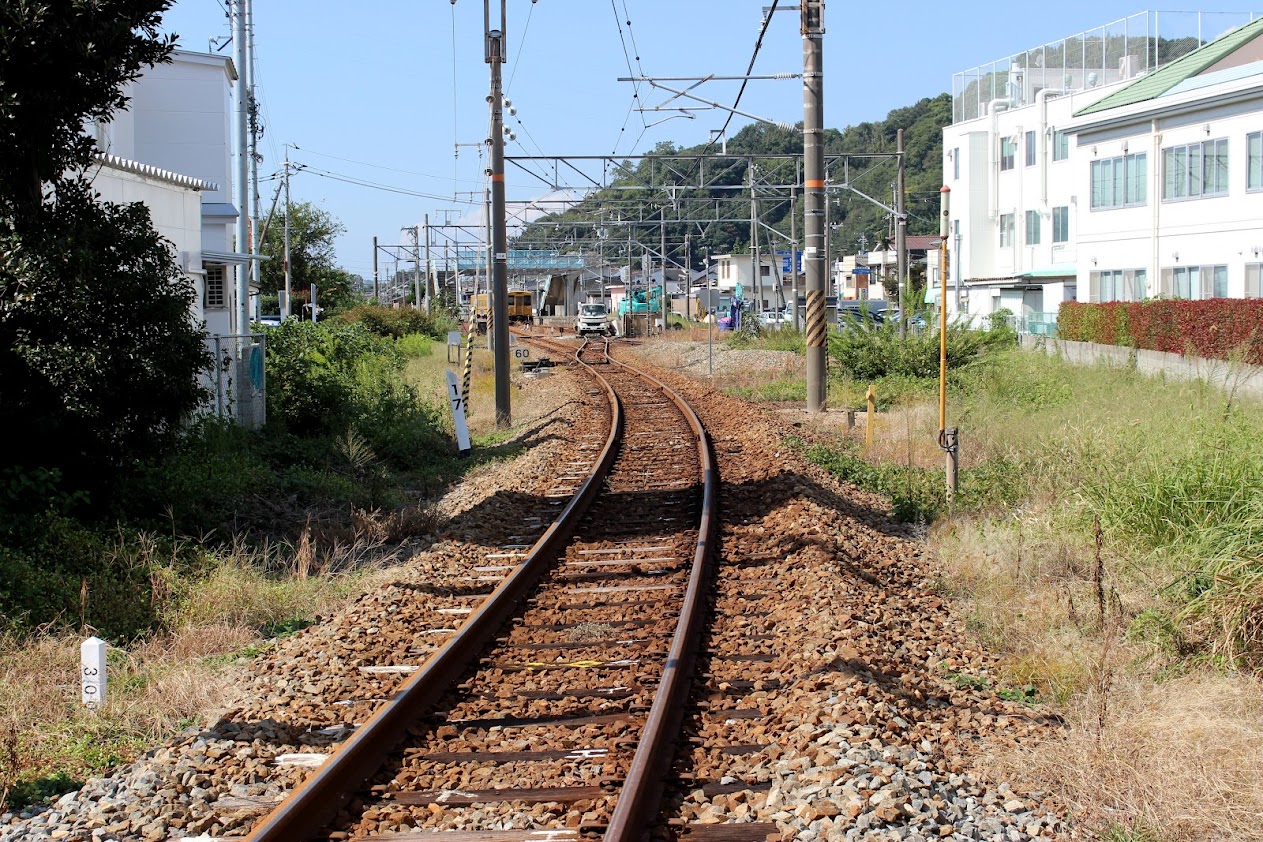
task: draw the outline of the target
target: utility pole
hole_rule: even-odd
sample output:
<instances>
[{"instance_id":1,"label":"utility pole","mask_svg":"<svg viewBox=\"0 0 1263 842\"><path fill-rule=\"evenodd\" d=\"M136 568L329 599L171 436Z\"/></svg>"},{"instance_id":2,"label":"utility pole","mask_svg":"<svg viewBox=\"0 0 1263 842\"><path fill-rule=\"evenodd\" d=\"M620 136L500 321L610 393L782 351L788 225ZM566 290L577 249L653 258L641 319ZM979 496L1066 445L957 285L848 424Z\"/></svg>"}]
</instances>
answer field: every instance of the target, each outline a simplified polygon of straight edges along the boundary
<instances>
[{"instance_id":1,"label":"utility pole","mask_svg":"<svg viewBox=\"0 0 1263 842\"><path fill-rule=\"evenodd\" d=\"M257 100L255 91L253 0L245 0L246 30L246 64L244 71L247 80L249 127L249 157L248 164L250 181L249 234L251 260L249 266L249 276L254 285L260 287L261 267L258 259L261 249L259 238L259 223L260 201L258 171L259 156L258 151L259 126Z\"/></svg>"},{"instance_id":2,"label":"utility pole","mask_svg":"<svg viewBox=\"0 0 1263 842\"><path fill-rule=\"evenodd\" d=\"M751 196L750 209L750 245L751 287L756 301L754 309L754 315L756 320L762 309L762 288L760 276L758 258L756 218L757 213L754 186L754 166L752 162L747 171L747 178Z\"/></svg>"},{"instance_id":3,"label":"utility pole","mask_svg":"<svg viewBox=\"0 0 1263 842\"><path fill-rule=\"evenodd\" d=\"M374 290L374 299L375 303L380 304L380 289L378 259L378 239L375 235L373 241L373 268Z\"/></svg>"},{"instance_id":4,"label":"utility pole","mask_svg":"<svg viewBox=\"0 0 1263 842\"><path fill-rule=\"evenodd\" d=\"M231 4L233 19L234 61L239 71L236 88L236 147L238 152L235 189L238 213L236 228L236 251L243 254L249 250L249 180L248 169L249 148L247 131L249 90L244 69L247 63L246 52L246 20L244 0L237 0ZM238 264L237 273L236 332L243 336L250 332L248 258L246 263Z\"/></svg>"},{"instance_id":5,"label":"utility pole","mask_svg":"<svg viewBox=\"0 0 1263 842\"><path fill-rule=\"evenodd\" d=\"M691 319L691 314L690 303L692 282L691 277L691 233L685 233L684 268L685 293L684 310L684 317L687 324Z\"/></svg>"},{"instance_id":6,"label":"utility pole","mask_svg":"<svg viewBox=\"0 0 1263 842\"><path fill-rule=\"evenodd\" d=\"M661 329L664 336L666 335L668 310L667 303L667 262L665 228L665 205L660 208L660 245L662 274L661 272L660 303L662 324Z\"/></svg>"},{"instance_id":7,"label":"utility pole","mask_svg":"<svg viewBox=\"0 0 1263 842\"><path fill-rule=\"evenodd\" d=\"M414 309L421 310L421 270L420 247L420 232L418 226L411 226L414 249L414 268L413 281Z\"/></svg>"},{"instance_id":8,"label":"utility pole","mask_svg":"<svg viewBox=\"0 0 1263 842\"><path fill-rule=\"evenodd\" d=\"M791 190L790 200L791 204L791 257L793 326L796 332L801 330L801 326L798 307L799 287L799 269L798 252L799 248L797 228L797 200L798 188L794 186Z\"/></svg>"},{"instance_id":9,"label":"utility pole","mask_svg":"<svg viewBox=\"0 0 1263 842\"><path fill-rule=\"evenodd\" d=\"M430 229L427 212L424 216L425 236L426 293L425 294L426 298L425 309L427 314L430 314L432 310L432 281L431 246Z\"/></svg>"},{"instance_id":10,"label":"utility pole","mask_svg":"<svg viewBox=\"0 0 1263 842\"><path fill-rule=\"evenodd\" d=\"M900 310L899 336L902 340L907 337L908 321L907 307L905 301L908 265L907 260L907 217L905 203L905 174L904 131L901 127L897 132L897 151L896 216L896 249L898 302Z\"/></svg>"},{"instance_id":11,"label":"utility pole","mask_svg":"<svg viewBox=\"0 0 1263 842\"><path fill-rule=\"evenodd\" d=\"M286 155L284 166L285 212L283 234L283 263L285 290L285 301L282 313L283 320L288 318L292 312L292 284L291 261L290 224L291 215L290 198L290 164L288 156L288 147L286 147Z\"/></svg>"},{"instance_id":12,"label":"utility pole","mask_svg":"<svg viewBox=\"0 0 1263 842\"><path fill-rule=\"evenodd\" d=\"M503 115L502 88L502 65L505 61L506 0L500 0L500 25L498 29L491 29L490 0L484 0L484 19L486 31L486 61L490 66L491 190L494 221L492 238L494 286L493 302L494 322L494 359L497 427L505 428L511 425L508 316L507 297L507 238L505 208Z\"/></svg>"},{"instance_id":13,"label":"utility pole","mask_svg":"<svg viewBox=\"0 0 1263 842\"><path fill-rule=\"evenodd\" d=\"M827 330L825 308L825 241L823 200L825 195L823 132L823 0L801 0L801 32L803 39L804 65L803 81L804 105L805 230L806 274L806 392L808 412L820 412L826 408L826 360Z\"/></svg>"}]
</instances>

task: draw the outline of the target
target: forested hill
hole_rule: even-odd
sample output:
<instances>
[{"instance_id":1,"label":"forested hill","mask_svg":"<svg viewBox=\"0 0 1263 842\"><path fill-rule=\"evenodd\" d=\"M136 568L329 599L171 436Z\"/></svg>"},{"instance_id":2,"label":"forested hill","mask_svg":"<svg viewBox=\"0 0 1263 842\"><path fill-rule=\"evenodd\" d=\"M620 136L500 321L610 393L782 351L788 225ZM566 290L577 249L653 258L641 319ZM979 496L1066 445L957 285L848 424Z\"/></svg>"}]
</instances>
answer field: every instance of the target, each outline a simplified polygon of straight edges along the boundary
<instances>
[{"instance_id":1,"label":"forested hill","mask_svg":"<svg viewBox=\"0 0 1263 842\"><path fill-rule=\"evenodd\" d=\"M560 245L567 249L597 249L598 227L592 221L607 220L605 253L612 257L627 249L628 227L618 225L615 220L655 220L655 225L631 226L634 256L640 254L640 240L656 248L661 235L656 223L660 207L667 206L666 236L672 257L680 260L685 232L692 234L692 264L699 267L707 251L717 254L750 250L750 191L714 188L748 185L747 161L708 162L706 171L714 186L699 190L696 163L672 163L681 183L695 186L676 189L674 200L660 186L664 180L662 162L624 161L613 183L618 189L643 185L645 190L611 189L597 190L565 212L541 218L521 232L515 241L524 246ZM951 97L945 93L890 112L884 120L825 131L826 154L852 154L849 165L838 160L829 171L832 186L848 181L855 189L892 207L897 166L893 160L859 157L897 151L897 130L903 129L907 156L906 189L910 234L932 234L938 231L939 192L942 182L942 129L951 119ZM855 252L862 238L871 250L894 234L889 213L851 190L835 186L831 190L831 250L834 256ZM787 235L791 232L790 202L786 192L756 185L795 183L795 162L756 162L755 180L761 221ZM728 154L802 155L801 126L791 129L754 123L740 130L727 144ZM680 149L665 141L652 150L656 154L719 152L719 146L701 145ZM763 232L760 246L786 249L788 240ZM801 243L801 200L798 235Z\"/></svg>"}]
</instances>

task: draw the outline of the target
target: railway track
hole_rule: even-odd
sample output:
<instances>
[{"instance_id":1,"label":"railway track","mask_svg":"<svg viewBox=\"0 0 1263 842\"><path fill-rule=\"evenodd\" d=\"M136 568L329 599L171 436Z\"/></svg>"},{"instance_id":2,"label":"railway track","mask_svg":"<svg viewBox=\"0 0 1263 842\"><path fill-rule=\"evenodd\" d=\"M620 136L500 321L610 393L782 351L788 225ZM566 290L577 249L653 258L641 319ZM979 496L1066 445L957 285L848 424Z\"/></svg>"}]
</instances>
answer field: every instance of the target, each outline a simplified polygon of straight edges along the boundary
<instances>
[{"instance_id":1,"label":"railway track","mask_svg":"<svg viewBox=\"0 0 1263 842\"><path fill-rule=\"evenodd\" d=\"M587 343L574 355L612 406L608 432L576 432L574 469L592 467L581 480L577 469L548 494L562 511L531 546L501 554L500 562L475 571L483 578L503 578L475 605L461 627L413 673L410 679L285 800L254 826L250 840L398 838L398 832L454 831L462 840L564 839L599 833L609 840L641 839L656 818L665 775L674 756L699 637L713 550L717 478L706 435L692 409L662 384L622 364L609 364L608 346Z\"/></svg>"}]
</instances>

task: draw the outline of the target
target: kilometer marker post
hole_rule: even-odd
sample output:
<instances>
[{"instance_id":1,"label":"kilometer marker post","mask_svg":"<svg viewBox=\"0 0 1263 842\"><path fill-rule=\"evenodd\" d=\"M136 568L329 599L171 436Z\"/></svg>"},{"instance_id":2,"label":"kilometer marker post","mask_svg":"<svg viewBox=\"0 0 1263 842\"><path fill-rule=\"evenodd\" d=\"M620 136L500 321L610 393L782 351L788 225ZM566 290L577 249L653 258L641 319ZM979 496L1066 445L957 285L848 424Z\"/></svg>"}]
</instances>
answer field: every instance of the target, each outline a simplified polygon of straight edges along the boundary
<instances>
[{"instance_id":1,"label":"kilometer marker post","mask_svg":"<svg viewBox=\"0 0 1263 842\"><path fill-rule=\"evenodd\" d=\"M471 452L471 443L465 413L465 404L455 372L448 369L446 375L448 386L449 402L451 406L453 416L454 430L460 454L464 456Z\"/></svg>"}]
</instances>

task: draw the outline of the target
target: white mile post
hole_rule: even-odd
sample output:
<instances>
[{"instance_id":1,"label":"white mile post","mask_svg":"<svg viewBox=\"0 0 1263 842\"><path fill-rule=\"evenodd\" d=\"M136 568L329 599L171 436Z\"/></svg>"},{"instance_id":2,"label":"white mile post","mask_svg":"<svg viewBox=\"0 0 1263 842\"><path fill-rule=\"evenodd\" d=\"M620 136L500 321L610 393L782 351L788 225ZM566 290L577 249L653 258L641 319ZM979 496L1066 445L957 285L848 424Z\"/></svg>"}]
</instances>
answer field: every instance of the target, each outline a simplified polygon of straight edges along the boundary
<instances>
[{"instance_id":1,"label":"white mile post","mask_svg":"<svg viewBox=\"0 0 1263 842\"><path fill-rule=\"evenodd\" d=\"M106 663L107 643L94 636L81 643L81 698L84 705L96 711L105 704L107 683Z\"/></svg>"}]
</instances>

